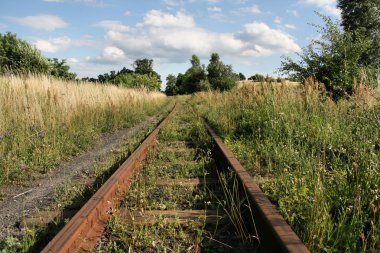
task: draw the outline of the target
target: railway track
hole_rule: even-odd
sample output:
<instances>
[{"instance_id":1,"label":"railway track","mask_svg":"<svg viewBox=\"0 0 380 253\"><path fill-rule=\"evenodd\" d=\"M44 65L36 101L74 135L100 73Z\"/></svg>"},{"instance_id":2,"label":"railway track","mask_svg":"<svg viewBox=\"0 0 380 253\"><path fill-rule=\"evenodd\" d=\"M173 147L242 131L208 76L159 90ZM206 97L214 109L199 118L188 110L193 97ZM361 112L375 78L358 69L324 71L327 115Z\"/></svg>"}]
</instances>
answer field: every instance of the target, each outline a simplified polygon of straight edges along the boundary
<instances>
[{"instance_id":1,"label":"railway track","mask_svg":"<svg viewBox=\"0 0 380 253\"><path fill-rule=\"evenodd\" d=\"M210 127L205 123L185 104L179 104L160 124L53 239L41 252L225 252L309 252L307 249L255 183L251 176L245 170Z\"/></svg>"}]
</instances>

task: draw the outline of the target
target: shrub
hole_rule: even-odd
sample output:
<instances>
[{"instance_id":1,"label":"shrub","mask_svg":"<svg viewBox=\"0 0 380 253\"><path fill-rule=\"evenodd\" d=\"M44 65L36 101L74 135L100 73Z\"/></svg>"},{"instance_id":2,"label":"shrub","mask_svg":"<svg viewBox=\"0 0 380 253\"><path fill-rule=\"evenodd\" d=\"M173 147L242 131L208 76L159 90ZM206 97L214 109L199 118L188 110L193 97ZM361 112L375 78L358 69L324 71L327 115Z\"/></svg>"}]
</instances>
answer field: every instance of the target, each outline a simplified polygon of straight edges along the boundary
<instances>
[{"instance_id":1,"label":"shrub","mask_svg":"<svg viewBox=\"0 0 380 253\"><path fill-rule=\"evenodd\" d=\"M372 43L370 38L357 34L354 41L351 33L342 31L338 24L334 23L330 18L320 15L326 23L326 27L318 27L322 38L314 40L311 44L307 46L299 56L301 58L298 63L289 58L284 58L280 71L303 83L308 77L313 77L324 84L327 90L335 100L343 97L347 97L353 94L353 85L356 80L371 86L376 84L376 72L374 66L367 66L360 63L363 56L369 49Z\"/></svg>"},{"instance_id":2,"label":"shrub","mask_svg":"<svg viewBox=\"0 0 380 253\"><path fill-rule=\"evenodd\" d=\"M50 72L51 66L47 58L43 57L40 52L40 51L33 47L25 41L20 39L14 34L10 33L3 34L5 35L0 34L0 74L10 73L16 74L37 73L41 73L46 74Z\"/></svg>"}]
</instances>

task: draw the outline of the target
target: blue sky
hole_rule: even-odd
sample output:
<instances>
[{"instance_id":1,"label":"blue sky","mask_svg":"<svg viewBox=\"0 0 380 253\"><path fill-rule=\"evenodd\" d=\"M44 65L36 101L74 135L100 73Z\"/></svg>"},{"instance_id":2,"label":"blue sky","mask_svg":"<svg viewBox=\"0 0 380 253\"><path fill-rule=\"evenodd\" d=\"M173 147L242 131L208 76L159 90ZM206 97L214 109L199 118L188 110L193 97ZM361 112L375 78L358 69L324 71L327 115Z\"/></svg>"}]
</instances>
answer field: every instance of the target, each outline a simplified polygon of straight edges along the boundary
<instances>
[{"instance_id":1,"label":"blue sky","mask_svg":"<svg viewBox=\"0 0 380 253\"><path fill-rule=\"evenodd\" d=\"M81 77L88 76L93 77L111 70L118 70L124 66L130 69L134 60L140 58L154 58L155 68L164 79L169 74L183 73L189 66L189 60L192 54L197 54L203 63L207 65L211 52L218 52L225 63L232 64L235 70L248 76L258 73L276 75L276 70L280 65L282 55L293 56L318 35L310 23L320 25L321 21L314 11L328 15L335 19L339 19L339 12L336 8L336 0L172 0L2 0L0 14L0 33L11 32L16 33L21 38L35 45L46 57L66 59L71 67Z\"/></svg>"}]
</instances>

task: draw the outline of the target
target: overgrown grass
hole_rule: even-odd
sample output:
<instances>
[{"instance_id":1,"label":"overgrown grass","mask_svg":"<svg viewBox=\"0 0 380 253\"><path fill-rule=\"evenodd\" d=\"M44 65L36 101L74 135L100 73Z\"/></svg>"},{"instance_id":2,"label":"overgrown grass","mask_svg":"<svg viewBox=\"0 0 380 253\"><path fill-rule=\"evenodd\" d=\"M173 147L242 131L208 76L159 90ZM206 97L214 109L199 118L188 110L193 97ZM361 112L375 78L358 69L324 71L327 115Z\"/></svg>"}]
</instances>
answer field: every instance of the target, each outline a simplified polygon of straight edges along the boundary
<instances>
[{"instance_id":1,"label":"overgrown grass","mask_svg":"<svg viewBox=\"0 0 380 253\"><path fill-rule=\"evenodd\" d=\"M54 168L60 160L77 153L92 146L102 133L113 131L120 128L129 127L158 111L167 101L162 93L120 88L115 86L87 84L87 83L66 82L45 77L34 76L30 77L11 77L0 77L0 185L5 183L18 182L27 179L32 172L39 172L44 173Z\"/></svg>"},{"instance_id":2,"label":"overgrown grass","mask_svg":"<svg viewBox=\"0 0 380 253\"><path fill-rule=\"evenodd\" d=\"M210 137L207 133L200 119L194 113L188 104L182 102L178 105L176 112L161 131L159 135L157 148L149 154L147 161L142 170L136 174L124 202L119 210L114 210L106 231L96 248L96 252L255 252L255 248L250 247L248 251L243 239L236 230L234 223L243 221L236 219L232 222L230 217L224 214L223 210L230 207L235 208L230 214L234 215L240 213L240 205L235 205L235 200L241 203L242 199L228 199L228 207L223 206L224 196L220 191L220 184L198 185L160 184L163 180L180 178L185 180L189 178L203 180L207 183L207 178L217 178L215 164L211 156L210 147ZM165 211L183 211L204 210L220 214L213 223L208 223L201 217L181 220L175 215L171 221L159 214ZM140 216L145 217L150 210L156 212L153 222L145 225Z\"/></svg>"},{"instance_id":3,"label":"overgrown grass","mask_svg":"<svg viewBox=\"0 0 380 253\"><path fill-rule=\"evenodd\" d=\"M32 216L37 218L40 214L42 218L51 212L53 214L58 213L49 223L27 224L23 227L23 236L19 238L13 236L9 236L4 240L0 242L0 253L27 252L40 252L46 244L59 232L68 221L104 183L113 173L139 145L146 136L155 126L146 126L144 130L137 133L129 138L117 149L110 153L98 158L93 167L88 169L87 173L80 178L68 182L56 189L53 195L53 201L49 207L45 207L41 210L41 214L38 212Z\"/></svg>"},{"instance_id":4,"label":"overgrown grass","mask_svg":"<svg viewBox=\"0 0 380 253\"><path fill-rule=\"evenodd\" d=\"M380 106L377 99L372 96L367 89L359 89L351 100L342 100L336 103L327 97L315 83L311 82L304 87L288 87L281 85L260 84L245 86L228 93L201 93L194 96L192 102L207 118L215 130L221 135L228 146L252 174L258 178L262 189L276 205L290 225L313 252L362 252L380 249L380 116Z\"/></svg>"}]
</instances>

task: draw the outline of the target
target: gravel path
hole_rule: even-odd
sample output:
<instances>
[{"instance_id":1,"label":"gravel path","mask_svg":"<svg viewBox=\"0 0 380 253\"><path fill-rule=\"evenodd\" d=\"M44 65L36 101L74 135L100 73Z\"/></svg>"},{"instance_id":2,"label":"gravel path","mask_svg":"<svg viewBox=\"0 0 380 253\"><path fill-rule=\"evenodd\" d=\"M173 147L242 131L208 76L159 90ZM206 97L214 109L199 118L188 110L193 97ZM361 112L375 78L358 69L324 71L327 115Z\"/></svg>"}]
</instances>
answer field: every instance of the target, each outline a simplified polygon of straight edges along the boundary
<instances>
[{"instance_id":1,"label":"gravel path","mask_svg":"<svg viewBox=\"0 0 380 253\"><path fill-rule=\"evenodd\" d=\"M104 134L95 146L90 150L83 152L77 156L68 161L62 162L57 168L31 183L32 186L23 187L21 186L9 186L0 188L1 192L7 196L0 202L0 241L10 234L19 234L20 230L17 224L20 224L23 216L32 214L36 210L50 205L52 196L55 190L73 178L82 174L91 168L96 163L97 159L103 156L112 150L117 149L124 140L132 136L142 130L149 125L153 125L157 124L170 107L165 107L158 113L133 127L116 131L116 132Z\"/></svg>"}]
</instances>

